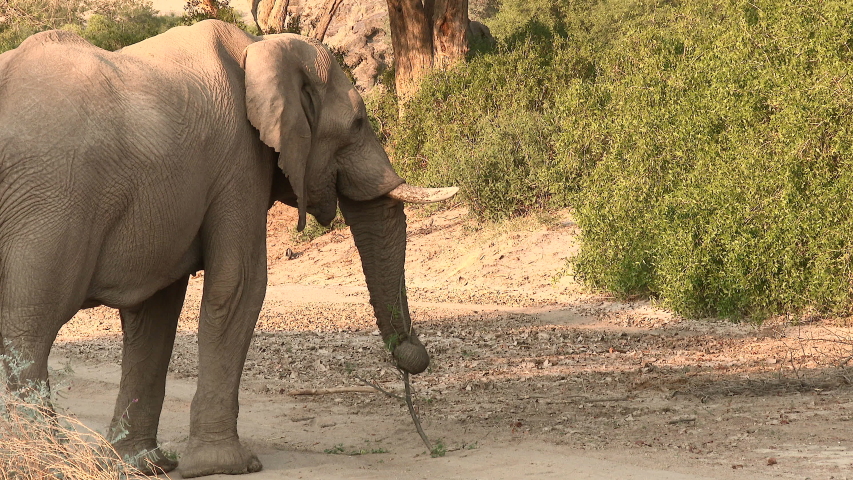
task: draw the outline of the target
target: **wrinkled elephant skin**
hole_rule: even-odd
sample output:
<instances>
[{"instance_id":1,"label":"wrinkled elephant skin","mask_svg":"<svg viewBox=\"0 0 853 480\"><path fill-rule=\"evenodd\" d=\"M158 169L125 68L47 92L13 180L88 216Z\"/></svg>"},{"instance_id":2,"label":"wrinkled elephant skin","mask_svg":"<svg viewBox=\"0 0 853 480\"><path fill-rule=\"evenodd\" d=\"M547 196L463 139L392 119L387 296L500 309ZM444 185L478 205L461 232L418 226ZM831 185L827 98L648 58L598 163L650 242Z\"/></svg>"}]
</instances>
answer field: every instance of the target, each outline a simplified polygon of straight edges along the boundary
<instances>
[{"instance_id":1,"label":"wrinkled elephant skin","mask_svg":"<svg viewBox=\"0 0 853 480\"><path fill-rule=\"evenodd\" d=\"M241 444L237 434L238 390L241 372L266 290L266 210L277 200L298 208L300 230L309 212L325 225L333 219L339 201L356 238L379 327L402 369L418 374L430 360L412 328L404 293L405 219L399 199L447 197L444 193L408 193L370 127L362 100L330 54L321 44L290 34L256 37L219 21L205 21L190 27L180 27L116 52L103 51L67 31L40 32L0 57L0 340L0 353L18 354L32 361L18 381L47 380L47 357L58 330L80 309L102 304L120 309L124 343L121 385L111 429L116 432L125 413L131 420L127 434L114 445L123 456L148 450L158 469L168 471L178 466L157 448L157 432L164 396L166 374L189 276L200 269L206 270L198 333L199 355L198 387L191 407L190 438L179 468L184 477L260 471L259 459Z\"/></svg>"}]
</instances>

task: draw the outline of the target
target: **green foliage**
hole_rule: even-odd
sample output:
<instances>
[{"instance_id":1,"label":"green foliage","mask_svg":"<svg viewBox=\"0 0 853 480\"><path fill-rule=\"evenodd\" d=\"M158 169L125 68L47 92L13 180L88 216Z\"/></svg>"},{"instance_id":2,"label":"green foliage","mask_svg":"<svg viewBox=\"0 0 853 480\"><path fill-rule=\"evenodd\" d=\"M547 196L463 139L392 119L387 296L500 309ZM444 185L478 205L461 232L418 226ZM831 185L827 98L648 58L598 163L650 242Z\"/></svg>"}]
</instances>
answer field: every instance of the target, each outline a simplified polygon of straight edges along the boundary
<instances>
[{"instance_id":1,"label":"green foliage","mask_svg":"<svg viewBox=\"0 0 853 480\"><path fill-rule=\"evenodd\" d=\"M30 35L45 30L59 28L64 25L81 22L85 6L77 0L20 0L13 3L9 1L0 2L0 52L14 48Z\"/></svg>"},{"instance_id":2,"label":"green foliage","mask_svg":"<svg viewBox=\"0 0 853 480\"><path fill-rule=\"evenodd\" d=\"M853 191L853 75L853 4L844 1L638 0L504 0L499 13L488 22L499 43L492 51L478 53L465 65L430 77L398 118L396 100L389 94L369 101L373 122L402 175L410 182L436 186L456 183L476 216L497 220L543 208L573 207L585 237L573 269L591 286L626 294L655 294L676 311L689 315L760 316L808 309L839 314L850 312L853 239L853 210L848 192Z\"/></svg>"},{"instance_id":3,"label":"green foliage","mask_svg":"<svg viewBox=\"0 0 853 480\"><path fill-rule=\"evenodd\" d=\"M178 461L180 458L180 453L175 450L164 448L161 443L158 446L163 454L164 457L173 461Z\"/></svg>"},{"instance_id":4,"label":"green foliage","mask_svg":"<svg viewBox=\"0 0 853 480\"><path fill-rule=\"evenodd\" d=\"M599 67L607 76L596 83L612 100L594 114L607 124L607 148L586 177L577 206L578 221L584 232L584 243L575 268L590 284L626 294L645 291L659 294L672 309L690 315L761 316L809 309L842 314L850 309L851 250L853 241L850 231L851 149L853 86L849 73L853 42L853 5L842 2L765 2L750 3L686 4L657 5L652 15L639 16ZM652 19L664 26L649 28Z\"/></svg>"},{"instance_id":5,"label":"green foliage","mask_svg":"<svg viewBox=\"0 0 853 480\"><path fill-rule=\"evenodd\" d=\"M327 449L324 449L324 453L329 454L343 454L345 451L345 449L342 443L341 443Z\"/></svg>"},{"instance_id":6,"label":"green foliage","mask_svg":"<svg viewBox=\"0 0 853 480\"><path fill-rule=\"evenodd\" d=\"M352 447L348 452L342 443L340 443L330 448L324 449L324 454L356 456L372 454L379 454L390 453L386 448L358 448Z\"/></svg>"},{"instance_id":7,"label":"green foliage","mask_svg":"<svg viewBox=\"0 0 853 480\"><path fill-rule=\"evenodd\" d=\"M76 32L97 46L110 50L115 50L158 34L178 24L178 18L171 16L157 16L149 1L143 0L17 0L13 2L0 2L0 20L4 19L8 21L0 21L0 52L14 48L30 35L46 30L55 29L66 29Z\"/></svg>"},{"instance_id":8,"label":"green foliage","mask_svg":"<svg viewBox=\"0 0 853 480\"><path fill-rule=\"evenodd\" d=\"M543 101L542 92L555 78L523 74L537 71L554 61L551 45L529 42L516 48L499 47L499 52L475 57L464 68L435 74L424 83L418 96L406 104L401 118L396 118L396 105L391 96L371 100L368 105L382 136L396 161L395 166L408 181L424 185L459 184L463 196L484 219L499 219L527 212L536 208L560 206L567 194L563 186L569 172L557 161L552 142L542 141L556 133L554 119L549 113L550 106ZM556 68L546 67L556 74Z\"/></svg>"},{"instance_id":9,"label":"green foliage","mask_svg":"<svg viewBox=\"0 0 853 480\"><path fill-rule=\"evenodd\" d=\"M385 347L388 352L393 352L402 342L401 336L395 332L387 338L384 342ZM388 306L389 310L391 310L393 316L399 316L399 307L393 306Z\"/></svg>"},{"instance_id":10,"label":"green foliage","mask_svg":"<svg viewBox=\"0 0 853 480\"><path fill-rule=\"evenodd\" d=\"M261 34L256 25L247 25L243 22L239 13L230 5L229 0L212 0L217 7L216 14L214 15L206 9L202 0L187 0L184 7L184 14L180 21L184 25L192 25L198 22L209 19L216 19L233 24L246 31L252 34L259 35Z\"/></svg>"},{"instance_id":11,"label":"green foliage","mask_svg":"<svg viewBox=\"0 0 853 480\"><path fill-rule=\"evenodd\" d=\"M430 453L432 458L442 457L446 456L447 448L443 442L443 439L438 439L431 449Z\"/></svg>"},{"instance_id":12,"label":"green foliage","mask_svg":"<svg viewBox=\"0 0 853 480\"><path fill-rule=\"evenodd\" d=\"M294 228L291 233L291 238L294 242L301 243L308 243L332 231L345 228L346 224L339 210L328 227L322 225L312 216L307 216L304 229L300 232Z\"/></svg>"},{"instance_id":13,"label":"green foliage","mask_svg":"<svg viewBox=\"0 0 853 480\"><path fill-rule=\"evenodd\" d=\"M158 17L153 15L151 11L144 7L136 7L127 11L120 17L113 17L102 14L93 14L89 16L84 26L75 25L62 27L74 31L98 47L113 51L138 42L159 34L178 24L178 19L174 17Z\"/></svg>"}]
</instances>

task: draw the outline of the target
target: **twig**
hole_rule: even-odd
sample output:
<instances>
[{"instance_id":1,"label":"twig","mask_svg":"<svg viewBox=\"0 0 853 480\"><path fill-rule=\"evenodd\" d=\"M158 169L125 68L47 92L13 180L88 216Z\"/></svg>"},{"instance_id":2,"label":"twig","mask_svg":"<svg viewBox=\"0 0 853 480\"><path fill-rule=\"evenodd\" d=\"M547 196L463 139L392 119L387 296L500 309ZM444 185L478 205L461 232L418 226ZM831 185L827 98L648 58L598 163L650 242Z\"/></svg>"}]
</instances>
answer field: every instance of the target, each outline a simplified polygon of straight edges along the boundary
<instances>
[{"instance_id":1,"label":"twig","mask_svg":"<svg viewBox=\"0 0 853 480\"><path fill-rule=\"evenodd\" d=\"M292 390L288 392L288 395L294 396L305 395L320 395L344 393L373 393L376 389L369 387L334 387L336 388L312 389L308 389Z\"/></svg>"},{"instance_id":2,"label":"twig","mask_svg":"<svg viewBox=\"0 0 853 480\"><path fill-rule=\"evenodd\" d=\"M398 395L388 391L369 381L357 375L352 375L357 379L366 385L375 389L389 397L399 400L405 400Z\"/></svg>"},{"instance_id":3,"label":"twig","mask_svg":"<svg viewBox=\"0 0 853 480\"><path fill-rule=\"evenodd\" d=\"M698 419L694 416L690 416L686 417L683 417L674 419L667 421L667 425L668 424L691 423L696 421Z\"/></svg>"},{"instance_id":4,"label":"twig","mask_svg":"<svg viewBox=\"0 0 853 480\"><path fill-rule=\"evenodd\" d=\"M582 403L619 402L631 400L629 396L595 397L589 397L585 395L562 395L558 400L552 400L553 396L545 395L527 395L520 398L524 400L531 399L539 400L540 399L545 399L547 403L553 404L568 403L573 403L577 402Z\"/></svg>"},{"instance_id":5,"label":"twig","mask_svg":"<svg viewBox=\"0 0 853 480\"><path fill-rule=\"evenodd\" d=\"M432 454L432 446L422 427L413 405L410 382L409 377L409 373L402 370L400 370L403 379L405 390L405 400L410 414L415 425L416 429L426 446L428 451Z\"/></svg>"},{"instance_id":6,"label":"twig","mask_svg":"<svg viewBox=\"0 0 853 480\"><path fill-rule=\"evenodd\" d=\"M582 401L587 403L606 402L621 402L630 400L628 396L615 396L613 397L589 398L582 399Z\"/></svg>"}]
</instances>

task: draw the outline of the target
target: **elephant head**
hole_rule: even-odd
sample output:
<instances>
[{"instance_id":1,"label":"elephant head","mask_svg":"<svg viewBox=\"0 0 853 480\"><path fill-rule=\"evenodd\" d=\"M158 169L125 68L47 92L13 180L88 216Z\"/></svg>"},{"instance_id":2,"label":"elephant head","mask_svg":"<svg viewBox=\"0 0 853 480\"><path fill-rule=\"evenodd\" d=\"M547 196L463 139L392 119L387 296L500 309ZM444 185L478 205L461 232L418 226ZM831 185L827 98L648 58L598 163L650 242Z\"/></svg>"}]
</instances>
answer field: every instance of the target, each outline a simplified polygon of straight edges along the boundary
<instances>
[{"instance_id":1,"label":"elephant head","mask_svg":"<svg viewBox=\"0 0 853 480\"><path fill-rule=\"evenodd\" d=\"M424 189L407 185L394 171L386 154L371 128L362 99L330 53L320 43L292 34L268 35L245 49L243 61L246 77L246 104L249 121L260 133L260 139L278 153L278 165L285 174L295 196L299 213L298 230L304 229L307 211L323 225L328 225L334 218L338 204L352 232L358 249L377 322L386 345L391 349L399 367L411 373L420 373L428 367L429 357L412 327L405 294L404 270L406 239L406 224L402 201L423 203L445 199L455 194L456 189Z\"/></svg>"}]
</instances>

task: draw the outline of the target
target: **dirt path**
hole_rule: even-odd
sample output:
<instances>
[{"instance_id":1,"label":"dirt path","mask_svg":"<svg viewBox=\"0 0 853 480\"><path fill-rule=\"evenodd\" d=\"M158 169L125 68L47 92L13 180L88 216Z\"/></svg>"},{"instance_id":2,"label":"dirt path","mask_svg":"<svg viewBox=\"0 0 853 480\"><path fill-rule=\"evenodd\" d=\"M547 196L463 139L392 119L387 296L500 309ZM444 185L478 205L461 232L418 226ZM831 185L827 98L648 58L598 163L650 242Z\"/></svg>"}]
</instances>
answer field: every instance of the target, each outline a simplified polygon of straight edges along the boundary
<instances>
[{"instance_id":1,"label":"dirt path","mask_svg":"<svg viewBox=\"0 0 853 480\"><path fill-rule=\"evenodd\" d=\"M628 479L853 478L853 449L849 421L853 418L848 369L835 366L850 356L852 332L841 322L812 321L796 326L778 320L762 326L683 320L644 301L624 302L583 291L565 271L565 258L575 251L578 231L567 214L544 221L521 220L508 227L477 226L459 209L427 215L425 210L410 211L409 288L413 317L434 360L429 371L415 378L416 398L427 434L447 447L446 457L429 458L400 402L377 392L292 396L291 390L364 386L360 378L397 392L402 388L373 324L355 250L347 230L334 231L306 245L291 241L292 212L276 208L270 218L270 288L244 372L240 422L241 437L260 455L266 469L251 478L515 478ZM119 376L120 328L116 315L105 308L82 312L62 330L51 359L54 367L69 361L76 372L64 381L62 405L96 428L103 429L111 416ZM186 441L196 365L195 332L201 279L193 279L173 356L160 436L166 448L180 453ZM288 261L287 247L299 254Z\"/></svg>"}]
</instances>

